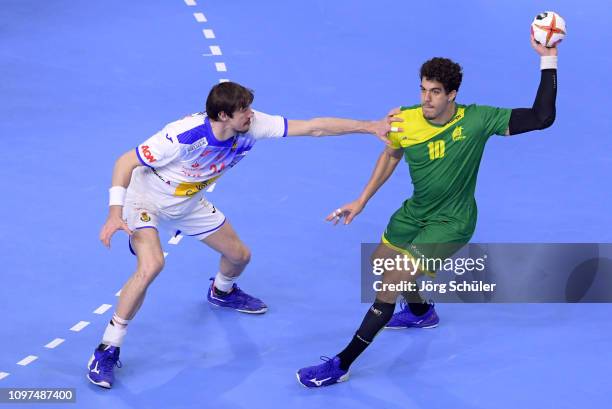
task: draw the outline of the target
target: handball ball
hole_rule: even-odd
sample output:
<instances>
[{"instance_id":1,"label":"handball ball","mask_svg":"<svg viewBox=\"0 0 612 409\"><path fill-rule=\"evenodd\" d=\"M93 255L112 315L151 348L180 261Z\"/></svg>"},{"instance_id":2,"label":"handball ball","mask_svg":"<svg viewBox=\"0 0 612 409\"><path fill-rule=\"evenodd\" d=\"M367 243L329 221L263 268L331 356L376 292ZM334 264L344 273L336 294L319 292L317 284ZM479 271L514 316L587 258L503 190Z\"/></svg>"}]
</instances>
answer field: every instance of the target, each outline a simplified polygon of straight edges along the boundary
<instances>
[{"instance_id":1,"label":"handball ball","mask_svg":"<svg viewBox=\"0 0 612 409\"><path fill-rule=\"evenodd\" d=\"M562 40L563 40L566 34L566 24L564 19L558 14L551 11L547 11L537 15L531 25L531 32L533 35L536 42L549 48L554 47Z\"/></svg>"}]
</instances>

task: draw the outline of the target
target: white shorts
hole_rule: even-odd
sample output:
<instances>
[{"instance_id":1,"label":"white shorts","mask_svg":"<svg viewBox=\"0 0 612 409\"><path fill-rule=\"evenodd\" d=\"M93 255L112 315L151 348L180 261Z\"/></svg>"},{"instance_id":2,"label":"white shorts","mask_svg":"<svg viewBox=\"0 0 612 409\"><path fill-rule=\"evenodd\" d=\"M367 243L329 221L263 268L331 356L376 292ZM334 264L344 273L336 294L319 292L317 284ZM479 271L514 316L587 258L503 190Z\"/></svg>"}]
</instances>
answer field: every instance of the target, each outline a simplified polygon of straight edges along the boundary
<instances>
[{"instance_id":1,"label":"white shorts","mask_svg":"<svg viewBox=\"0 0 612 409\"><path fill-rule=\"evenodd\" d=\"M175 197L155 189L155 183L163 183L155 176L146 171L142 166L133 171L132 179L129 185L123 210L123 216L131 230L135 230L147 228L154 228L158 230L162 227L172 232L180 231L181 235L193 237L200 241L217 231L225 222L225 215L219 210L202 195L191 197Z\"/></svg>"}]
</instances>

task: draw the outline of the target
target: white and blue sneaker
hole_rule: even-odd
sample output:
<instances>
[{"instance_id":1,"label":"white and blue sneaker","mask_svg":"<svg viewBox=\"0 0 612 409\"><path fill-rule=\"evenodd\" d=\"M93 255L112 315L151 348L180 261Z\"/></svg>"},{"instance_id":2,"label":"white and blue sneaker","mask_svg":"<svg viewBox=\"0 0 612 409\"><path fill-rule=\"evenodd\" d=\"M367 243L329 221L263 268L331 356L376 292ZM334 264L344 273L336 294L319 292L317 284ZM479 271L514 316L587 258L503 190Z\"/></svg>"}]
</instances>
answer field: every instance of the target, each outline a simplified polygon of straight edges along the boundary
<instances>
[{"instance_id":1,"label":"white and blue sneaker","mask_svg":"<svg viewBox=\"0 0 612 409\"><path fill-rule=\"evenodd\" d=\"M313 388L331 385L348 380L349 376L349 371L340 368L340 360L337 356L333 358L325 357L321 357L324 363L317 365L303 368L297 371L296 375L299 383L308 388Z\"/></svg>"},{"instance_id":2,"label":"white and blue sneaker","mask_svg":"<svg viewBox=\"0 0 612 409\"><path fill-rule=\"evenodd\" d=\"M88 363L88 378L92 383L104 388L110 389L114 381L114 366L121 367L121 362L119 361L120 347L116 347L104 344L100 344L98 348L95 350Z\"/></svg>"},{"instance_id":3,"label":"white and blue sneaker","mask_svg":"<svg viewBox=\"0 0 612 409\"><path fill-rule=\"evenodd\" d=\"M218 293L214 286L214 278L211 278L212 282L207 293L207 301L211 304L221 307L233 309L240 312L252 314L263 314L269 309L264 302L259 299L244 292L234 283L231 290L227 293L223 294Z\"/></svg>"}]
</instances>

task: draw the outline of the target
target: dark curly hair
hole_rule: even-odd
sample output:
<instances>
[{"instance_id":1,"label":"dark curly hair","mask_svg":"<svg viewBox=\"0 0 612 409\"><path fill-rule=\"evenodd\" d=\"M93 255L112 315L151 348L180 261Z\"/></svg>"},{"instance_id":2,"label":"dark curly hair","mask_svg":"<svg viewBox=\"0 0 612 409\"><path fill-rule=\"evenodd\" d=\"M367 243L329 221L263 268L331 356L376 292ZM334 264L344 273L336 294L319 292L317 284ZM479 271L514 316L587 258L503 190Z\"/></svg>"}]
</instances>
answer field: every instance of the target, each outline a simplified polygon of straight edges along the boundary
<instances>
[{"instance_id":1,"label":"dark curly hair","mask_svg":"<svg viewBox=\"0 0 612 409\"><path fill-rule=\"evenodd\" d=\"M462 67L458 64L447 58L435 57L422 64L420 71L420 76L421 80L425 78L431 81L437 81L443 84L445 92L448 93L454 90L458 92L462 79Z\"/></svg>"}]
</instances>

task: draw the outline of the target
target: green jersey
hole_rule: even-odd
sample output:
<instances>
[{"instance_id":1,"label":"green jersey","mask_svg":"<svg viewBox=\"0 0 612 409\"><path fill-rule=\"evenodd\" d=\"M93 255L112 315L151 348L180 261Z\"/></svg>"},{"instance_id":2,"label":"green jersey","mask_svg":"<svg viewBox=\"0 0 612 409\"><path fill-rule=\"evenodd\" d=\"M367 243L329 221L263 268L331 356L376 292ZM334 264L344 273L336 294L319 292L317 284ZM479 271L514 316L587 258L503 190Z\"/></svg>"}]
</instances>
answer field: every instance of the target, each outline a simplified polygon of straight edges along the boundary
<instances>
[{"instance_id":1,"label":"green jersey","mask_svg":"<svg viewBox=\"0 0 612 409\"><path fill-rule=\"evenodd\" d=\"M474 197L477 175L485 144L490 136L494 134L503 135L508 127L511 110L486 106L457 104L455 116L445 125L436 125L429 122L424 118L421 106L403 107L399 115L404 121L397 124L404 131L390 134L391 146L397 149L403 149L406 161L409 165L414 191L412 198L406 201L403 207L408 214L417 221L444 221L459 220L463 222L473 221L475 226L476 212L476 205Z\"/></svg>"}]
</instances>

